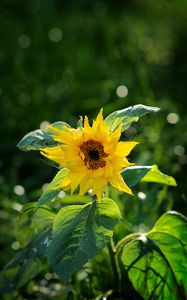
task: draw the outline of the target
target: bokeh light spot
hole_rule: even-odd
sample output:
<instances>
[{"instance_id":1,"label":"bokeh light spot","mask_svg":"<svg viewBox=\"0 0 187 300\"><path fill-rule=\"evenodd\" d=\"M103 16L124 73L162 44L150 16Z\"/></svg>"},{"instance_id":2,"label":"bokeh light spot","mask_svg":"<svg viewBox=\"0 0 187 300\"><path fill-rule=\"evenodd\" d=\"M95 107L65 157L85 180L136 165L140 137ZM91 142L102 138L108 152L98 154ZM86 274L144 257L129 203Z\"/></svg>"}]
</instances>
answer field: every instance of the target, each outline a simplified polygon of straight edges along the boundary
<instances>
[{"instance_id":1,"label":"bokeh light spot","mask_svg":"<svg viewBox=\"0 0 187 300\"><path fill-rule=\"evenodd\" d=\"M44 130L48 127L50 123L47 121L43 121L42 123L41 121L40 128L42 130Z\"/></svg>"},{"instance_id":2,"label":"bokeh light spot","mask_svg":"<svg viewBox=\"0 0 187 300\"><path fill-rule=\"evenodd\" d=\"M58 195L59 198L61 198L65 197L66 194L62 189Z\"/></svg>"},{"instance_id":3,"label":"bokeh light spot","mask_svg":"<svg viewBox=\"0 0 187 300\"><path fill-rule=\"evenodd\" d=\"M30 38L26 35L21 35L20 37L19 35L18 41L18 45L22 48L28 48L30 46L31 42Z\"/></svg>"},{"instance_id":4,"label":"bokeh light spot","mask_svg":"<svg viewBox=\"0 0 187 300\"><path fill-rule=\"evenodd\" d=\"M49 184L50 183L45 183L44 185L43 183L42 190L45 191L46 190Z\"/></svg>"},{"instance_id":5,"label":"bokeh light spot","mask_svg":"<svg viewBox=\"0 0 187 300\"><path fill-rule=\"evenodd\" d=\"M118 97L123 98L127 96L128 94L128 88L125 86L123 85L119 85L121 86L118 86L116 90L116 95L117 93Z\"/></svg>"},{"instance_id":6,"label":"bokeh light spot","mask_svg":"<svg viewBox=\"0 0 187 300\"><path fill-rule=\"evenodd\" d=\"M12 208L17 211L20 212L21 211L23 207L20 203L15 202L12 204Z\"/></svg>"},{"instance_id":7,"label":"bokeh light spot","mask_svg":"<svg viewBox=\"0 0 187 300\"><path fill-rule=\"evenodd\" d=\"M25 194L25 190L23 186L19 185L16 185L14 188L14 193L19 196L23 196Z\"/></svg>"},{"instance_id":8,"label":"bokeh light spot","mask_svg":"<svg viewBox=\"0 0 187 300\"><path fill-rule=\"evenodd\" d=\"M177 145L176 147L175 145L174 152L177 156L181 156L182 155L185 153L185 150L183 146L181 145Z\"/></svg>"},{"instance_id":9,"label":"bokeh light spot","mask_svg":"<svg viewBox=\"0 0 187 300\"><path fill-rule=\"evenodd\" d=\"M47 285L47 280L46 279L42 279L40 282L40 285L43 286Z\"/></svg>"},{"instance_id":10,"label":"bokeh light spot","mask_svg":"<svg viewBox=\"0 0 187 300\"><path fill-rule=\"evenodd\" d=\"M137 196L138 194L138 196L141 200L145 200L146 198L146 194L142 192L138 192Z\"/></svg>"},{"instance_id":11,"label":"bokeh light spot","mask_svg":"<svg viewBox=\"0 0 187 300\"><path fill-rule=\"evenodd\" d=\"M167 115L167 119L168 123L172 124L176 124L179 120L179 115L175 113L170 113Z\"/></svg>"},{"instance_id":12,"label":"bokeh light spot","mask_svg":"<svg viewBox=\"0 0 187 300\"><path fill-rule=\"evenodd\" d=\"M63 33L61 29L57 27L53 27L55 28L51 28L49 32L49 39L53 42L59 42L63 37Z\"/></svg>"},{"instance_id":13,"label":"bokeh light spot","mask_svg":"<svg viewBox=\"0 0 187 300\"><path fill-rule=\"evenodd\" d=\"M20 243L18 241L14 241L16 242L13 242L11 246L13 250L18 250L20 247Z\"/></svg>"},{"instance_id":14,"label":"bokeh light spot","mask_svg":"<svg viewBox=\"0 0 187 300\"><path fill-rule=\"evenodd\" d=\"M47 280L51 280L53 276L52 275L51 273L46 273L45 276L46 281Z\"/></svg>"}]
</instances>

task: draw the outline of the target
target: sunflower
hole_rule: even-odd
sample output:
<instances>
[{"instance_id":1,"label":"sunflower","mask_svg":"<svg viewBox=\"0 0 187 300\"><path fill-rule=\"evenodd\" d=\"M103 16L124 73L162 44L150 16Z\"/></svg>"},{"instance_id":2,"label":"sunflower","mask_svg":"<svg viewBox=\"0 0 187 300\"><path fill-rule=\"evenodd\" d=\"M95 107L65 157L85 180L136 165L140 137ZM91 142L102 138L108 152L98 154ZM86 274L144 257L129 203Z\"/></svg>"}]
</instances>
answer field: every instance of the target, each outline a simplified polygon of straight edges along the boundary
<instances>
[{"instance_id":1,"label":"sunflower","mask_svg":"<svg viewBox=\"0 0 187 300\"><path fill-rule=\"evenodd\" d=\"M137 143L138 142L123 141L119 141L122 129L122 124L113 132L108 128L103 119L103 109L101 109L96 119L90 127L87 115L84 119L84 126L76 129L67 126L61 130L51 125L48 128L54 140L60 144L52 148L44 148L41 152L43 155L59 164L60 168L67 168L67 174L61 184L61 188L66 190L70 188L72 193L79 187L79 192L81 196L89 190L100 199L104 190L108 183L121 191L132 194L131 190L124 181L120 171L131 165L126 158Z\"/></svg>"}]
</instances>

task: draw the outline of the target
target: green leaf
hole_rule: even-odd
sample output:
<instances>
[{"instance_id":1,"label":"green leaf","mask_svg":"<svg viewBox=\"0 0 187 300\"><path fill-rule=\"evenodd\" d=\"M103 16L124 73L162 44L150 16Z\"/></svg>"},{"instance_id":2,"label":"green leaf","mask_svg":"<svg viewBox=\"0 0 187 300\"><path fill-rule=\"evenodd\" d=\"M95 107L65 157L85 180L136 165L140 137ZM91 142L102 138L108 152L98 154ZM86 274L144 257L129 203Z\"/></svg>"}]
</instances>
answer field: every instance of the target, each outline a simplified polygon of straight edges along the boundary
<instances>
[{"instance_id":1,"label":"green leaf","mask_svg":"<svg viewBox=\"0 0 187 300\"><path fill-rule=\"evenodd\" d=\"M53 136L53 135L57 135L59 134L55 132L54 134L54 131L50 128L53 127L59 130L63 131L67 129L67 128L71 128L71 127L68 123L61 121L57 121L57 122L50 124L45 130L45 132Z\"/></svg>"},{"instance_id":2,"label":"green leaf","mask_svg":"<svg viewBox=\"0 0 187 300\"><path fill-rule=\"evenodd\" d=\"M47 227L52 225L55 215L57 215L46 206L39 207L36 211L36 202L34 202L34 206L29 208L29 206L28 205L24 206L29 209L22 210L22 212L16 220L15 224L14 225L13 233L15 238L20 244L21 248L23 248L33 239L37 232L44 230Z\"/></svg>"},{"instance_id":3,"label":"green leaf","mask_svg":"<svg viewBox=\"0 0 187 300\"><path fill-rule=\"evenodd\" d=\"M45 130L42 130L38 129L29 133L23 137L19 143L16 145L22 150L28 151L31 150L41 150L39 149L54 147L61 144L53 139L53 135L58 135L58 133L54 132L51 128L51 126L62 131L68 129L66 128L71 126L65 122L59 121L49 125Z\"/></svg>"},{"instance_id":4,"label":"green leaf","mask_svg":"<svg viewBox=\"0 0 187 300\"><path fill-rule=\"evenodd\" d=\"M84 204L89 203L91 199L90 198L89 196L82 195L82 196L74 194L72 195L66 195L65 197L61 198L61 202L65 207L65 205L80 204Z\"/></svg>"},{"instance_id":5,"label":"green leaf","mask_svg":"<svg viewBox=\"0 0 187 300\"><path fill-rule=\"evenodd\" d=\"M128 236L118 245L118 257L122 270L126 272L134 288L142 295L144 299L171 300L185 299L185 295L187 295L187 226L187 219L182 214L175 212L167 212L160 218L152 229L146 234L141 233Z\"/></svg>"},{"instance_id":6,"label":"green leaf","mask_svg":"<svg viewBox=\"0 0 187 300\"><path fill-rule=\"evenodd\" d=\"M166 175L161 172L156 165L154 165L147 174L143 177L141 181L146 182L151 182L160 183L172 186L176 186L177 185L175 179L171 176Z\"/></svg>"},{"instance_id":7,"label":"green leaf","mask_svg":"<svg viewBox=\"0 0 187 300\"><path fill-rule=\"evenodd\" d=\"M139 182L140 182L143 177L151 170L153 166L133 166L131 167L126 168L122 171L122 175L125 181L129 187L133 187L134 186Z\"/></svg>"},{"instance_id":8,"label":"green leaf","mask_svg":"<svg viewBox=\"0 0 187 300\"><path fill-rule=\"evenodd\" d=\"M31 256L29 259L24 262L24 266L21 269L21 275L20 273L19 279L17 283L17 288L19 288L26 284L28 281L36 276L40 270L41 266L41 264L40 260L36 257Z\"/></svg>"},{"instance_id":9,"label":"green leaf","mask_svg":"<svg viewBox=\"0 0 187 300\"><path fill-rule=\"evenodd\" d=\"M32 217L32 224L34 228L34 225L37 229L41 229L46 227L47 226L52 224L54 219L56 215L53 211L52 211L46 206L47 207L43 206L34 211L34 213Z\"/></svg>"},{"instance_id":10,"label":"green leaf","mask_svg":"<svg viewBox=\"0 0 187 300\"><path fill-rule=\"evenodd\" d=\"M88 260L92 258L105 247L112 237L114 227L120 218L120 212L118 207L114 201L108 198L104 198L99 202L94 202L83 205L73 205L62 208L57 215L54 223L52 241L50 244L48 251L48 257L51 265L55 271L63 281L65 283L73 272L75 271L85 264Z\"/></svg>"},{"instance_id":11,"label":"green leaf","mask_svg":"<svg viewBox=\"0 0 187 300\"><path fill-rule=\"evenodd\" d=\"M51 182L47 187L42 195L39 199L37 204L36 207L39 207L47 203L48 203L55 198L56 198L62 188L61 189L61 184L68 172L69 171L65 168L64 168L59 171Z\"/></svg>"},{"instance_id":12,"label":"green leaf","mask_svg":"<svg viewBox=\"0 0 187 300\"><path fill-rule=\"evenodd\" d=\"M20 149L25 151L34 150L39 150L43 148L50 147L54 147L58 145L59 143L53 140L51 136L47 133L43 131L38 129L38 130L33 131L24 136L21 140L17 145Z\"/></svg>"},{"instance_id":13,"label":"green leaf","mask_svg":"<svg viewBox=\"0 0 187 300\"><path fill-rule=\"evenodd\" d=\"M114 112L109 115L105 118L105 122L111 131L114 131L122 121L123 125L122 130L123 131L129 128L132 122L136 122L140 119L138 118L141 117L148 113L155 112L159 111L160 109L156 107L147 106L140 104L139 105L131 106L127 108L120 110Z\"/></svg>"},{"instance_id":14,"label":"green leaf","mask_svg":"<svg viewBox=\"0 0 187 300\"><path fill-rule=\"evenodd\" d=\"M176 186L176 182L174 178L165 174L164 174L160 171L156 165L152 165L154 166L134 166L126 168L122 171L122 175L125 181L129 187L131 187L135 186L138 182L142 181L143 182L152 182L165 184L167 185Z\"/></svg>"},{"instance_id":15,"label":"green leaf","mask_svg":"<svg viewBox=\"0 0 187 300\"><path fill-rule=\"evenodd\" d=\"M78 121L77 122L77 127L82 128L84 123L83 117L81 116L80 116Z\"/></svg>"},{"instance_id":16,"label":"green leaf","mask_svg":"<svg viewBox=\"0 0 187 300\"><path fill-rule=\"evenodd\" d=\"M23 206L21 210L21 213L25 213L25 212L34 210L36 206L36 203L38 202L29 202L31 203L27 203L24 205Z\"/></svg>"}]
</instances>

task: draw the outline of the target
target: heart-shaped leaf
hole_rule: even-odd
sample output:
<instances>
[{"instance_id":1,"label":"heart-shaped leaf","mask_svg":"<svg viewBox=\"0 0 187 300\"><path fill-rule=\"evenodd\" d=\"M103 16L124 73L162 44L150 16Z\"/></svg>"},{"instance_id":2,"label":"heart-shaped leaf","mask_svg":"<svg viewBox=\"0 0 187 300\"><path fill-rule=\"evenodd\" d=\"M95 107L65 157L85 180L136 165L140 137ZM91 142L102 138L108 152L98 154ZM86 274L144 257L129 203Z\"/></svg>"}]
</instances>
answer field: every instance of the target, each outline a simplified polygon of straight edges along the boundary
<instances>
[{"instance_id":1,"label":"heart-shaped leaf","mask_svg":"<svg viewBox=\"0 0 187 300\"><path fill-rule=\"evenodd\" d=\"M20 149L25 151L34 150L39 150L44 148L48 148L57 146L59 143L53 140L50 134L49 134L44 131L38 129L38 130L33 131L25 135L17 145Z\"/></svg>"},{"instance_id":2,"label":"heart-shaped leaf","mask_svg":"<svg viewBox=\"0 0 187 300\"><path fill-rule=\"evenodd\" d=\"M120 123L123 123L122 131L123 131L129 128L132 122L136 122L140 119L138 118L141 117L148 113L155 112L159 111L160 109L156 107L147 106L140 104L133 106L120 110L116 111L112 113L105 118L105 122L111 131L113 131L117 128Z\"/></svg>"},{"instance_id":3,"label":"heart-shaped leaf","mask_svg":"<svg viewBox=\"0 0 187 300\"><path fill-rule=\"evenodd\" d=\"M175 179L171 176L169 176L161 172L156 165L153 165L152 167L147 173L141 180L143 182L151 182L160 183L172 186L176 186L177 185Z\"/></svg>"},{"instance_id":4,"label":"heart-shaped leaf","mask_svg":"<svg viewBox=\"0 0 187 300\"><path fill-rule=\"evenodd\" d=\"M131 187L135 186L138 182L142 181L143 182L152 182L164 184L172 186L176 186L176 182L174 178L171 176L169 176L161 172L156 165L151 165L153 166L134 166L126 168L122 171L122 175L125 181L129 187Z\"/></svg>"},{"instance_id":5,"label":"heart-shaped leaf","mask_svg":"<svg viewBox=\"0 0 187 300\"><path fill-rule=\"evenodd\" d=\"M45 148L50 148L59 145L59 142L58 142L53 139L53 135L58 135L58 131L62 131L67 129L67 128L71 126L64 122L60 121L58 121L48 126L46 129L42 130L38 129L29 133L25 135L17 145L20 149L25 151L34 150L39 150ZM56 129L55 134L53 129Z\"/></svg>"},{"instance_id":6,"label":"heart-shaped leaf","mask_svg":"<svg viewBox=\"0 0 187 300\"><path fill-rule=\"evenodd\" d=\"M122 270L126 272L134 288L142 295L144 299L172 300L185 299L185 295L187 295L187 239L187 219L182 215L176 212L166 212L157 222L150 232L146 234L134 234L125 238L118 246L118 256Z\"/></svg>"},{"instance_id":7,"label":"heart-shaped leaf","mask_svg":"<svg viewBox=\"0 0 187 300\"><path fill-rule=\"evenodd\" d=\"M105 198L98 202L92 202L85 205L73 205L62 208L56 217L54 223L52 241L50 244L48 251L48 256L50 263L54 270L65 283L72 273L77 270L82 266L90 259L94 257L101 249L107 245L111 238L113 233L113 228L120 218L119 208L113 200Z\"/></svg>"}]
</instances>

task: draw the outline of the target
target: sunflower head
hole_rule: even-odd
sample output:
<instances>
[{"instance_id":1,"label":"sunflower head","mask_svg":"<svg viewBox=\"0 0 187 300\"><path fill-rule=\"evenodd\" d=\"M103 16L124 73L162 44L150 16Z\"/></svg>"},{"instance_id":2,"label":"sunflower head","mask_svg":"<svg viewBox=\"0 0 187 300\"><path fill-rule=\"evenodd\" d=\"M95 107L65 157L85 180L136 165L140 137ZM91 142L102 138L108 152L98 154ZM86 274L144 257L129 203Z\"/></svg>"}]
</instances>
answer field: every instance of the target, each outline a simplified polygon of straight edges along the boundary
<instances>
[{"instance_id":1,"label":"sunflower head","mask_svg":"<svg viewBox=\"0 0 187 300\"><path fill-rule=\"evenodd\" d=\"M79 191L81 195L90 190L100 199L104 190L108 183L121 191L132 194L131 190L125 183L121 174L121 171L125 168L131 165L126 158L137 142L133 142L119 141L121 135L122 125L121 123L113 133L108 127L103 119L103 110L101 109L96 119L91 126L86 115L84 119L84 126L76 129L66 126L62 130L52 126L48 128L54 140L58 142L58 146L51 148L44 148L41 153L45 156L59 164L61 168L67 168L68 170L67 174L61 185L62 188L67 189L71 189L72 194L79 185Z\"/></svg>"}]
</instances>

